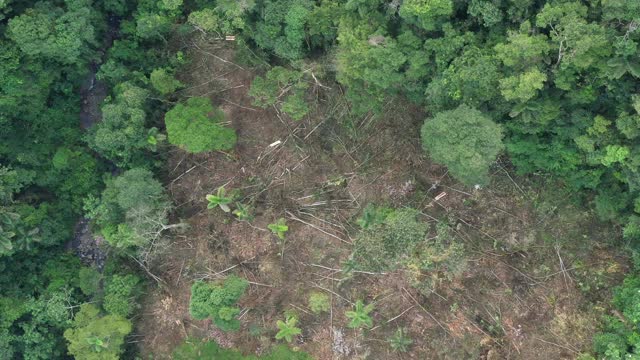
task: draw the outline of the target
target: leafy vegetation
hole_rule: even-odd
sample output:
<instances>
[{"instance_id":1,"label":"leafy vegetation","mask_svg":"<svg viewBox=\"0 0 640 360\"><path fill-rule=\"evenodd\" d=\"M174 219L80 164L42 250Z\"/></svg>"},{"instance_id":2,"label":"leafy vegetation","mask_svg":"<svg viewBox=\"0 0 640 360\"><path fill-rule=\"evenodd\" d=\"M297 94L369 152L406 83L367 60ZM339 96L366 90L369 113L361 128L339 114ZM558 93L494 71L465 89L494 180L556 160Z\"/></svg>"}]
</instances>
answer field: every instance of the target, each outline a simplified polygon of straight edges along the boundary
<instances>
[{"instance_id":1,"label":"leafy vegetation","mask_svg":"<svg viewBox=\"0 0 640 360\"><path fill-rule=\"evenodd\" d=\"M286 233L289 229L284 218L280 218L274 223L268 224L267 228L280 239L283 240L285 239L285 235Z\"/></svg>"},{"instance_id":2,"label":"leafy vegetation","mask_svg":"<svg viewBox=\"0 0 640 360\"><path fill-rule=\"evenodd\" d=\"M231 208L227 205L233 202L234 198L233 194L227 195L225 188L222 186L217 189L217 191L215 195L210 194L205 197L208 202L207 209L213 209L218 207L225 212L231 212Z\"/></svg>"},{"instance_id":3,"label":"leafy vegetation","mask_svg":"<svg viewBox=\"0 0 640 360\"><path fill-rule=\"evenodd\" d=\"M294 351L284 345L278 345L262 356L244 355L239 351L232 349L225 349L220 347L216 342L209 341L188 340L173 351L173 358L177 360L205 360L209 359L230 360L278 360L282 359L295 360L311 360L312 358L306 353L299 351Z\"/></svg>"},{"instance_id":4,"label":"leafy vegetation","mask_svg":"<svg viewBox=\"0 0 640 360\"><path fill-rule=\"evenodd\" d=\"M237 331L240 326L240 322L235 318L240 314L240 309L235 306L236 303L244 293L248 285L247 280L231 275L219 284L198 281L194 283L191 289L191 297L189 305L189 312L194 319L201 320L208 318L212 319L218 328L224 331Z\"/></svg>"},{"instance_id":5,"label":"leafy vegetation","mask_svg":"<svg viewBox=\"0 0 640 360\"><path fill-rule=\"evenodd\" d=\"M409 256L420 243L424 241L429 227L425 222L418 220L418 212L413 209L402 209L396 210L371 208L371 210L366 210L359 224L366 226L358 235L355 241L353 255L357 268L370 271L384 271L396 268Z\"/></svg>"},{"instance_id":6,"label":"leafy vegetation","mask_svg":"<svg viewBox=\"0 0 640 360\"><path fill-rule=\"evenodd\" d=\"M279 340L284 339L289 343L293 341L294 337L301 334L301 329L295 326L298 320L295 316L287 316L285 320L286 321L278 320L276 325L279 330L275 336L276 339Z\"/></svg>"},{"instance_id":7,"label":"leafy vegetation","mask_svg":"<svg viewBox=\"0 0 640 360\"><path fill-rule=\"evenodd\" d=\"M221 110L213 108L209 99L201 97L194 97L187 100L185 104L178 104L165 114L165 120L169 142L184 149L189 152L196 153L218 150L228 150L234 147L236 140L236 134L234 130L222 125L224 118L224 114Z\"/></svg>"},{"instance_id":8,"label":"leafy vegetation","mask_svg":"<svg viewBox=\"0 0 640 360\"><path fill-rule=\"evenodd\" d=\"M392 337L389 338L388 341L392 349L396 351L402 352L406 352L413 343L413 340L407 336L405 330L401 328L398 328Z\"/></svg>"},{"instance_id":9,"label":"leafy vegetation","mask_svg":"<svg viewBox=\"0 0 640 360\"><path fill-rule=\"evenodd\" d=\"M499 155L500 168L524 197L529 197L509 174L515 170L526 182L552 184L588 215L590 207L620 235L607 238L627 255L637 250L640 237L639 135L640 116L639 1L610 1L294 0L234 1L0 0L0 270L0 353L7 358L28 359L83 358L136 358L134 346L125 347L125 337L130 334L144 275L163 283L151 270L152 251L185 210L173 203L156 175L173 176L161 168L176 150L196 154L234 149L243 119L230 119L206 97L215 93L193 90L216 81L196 83L180 74L187 68L207 65L190 61L205 55L236 69L259 64L249 92L255 105L275 114L289 133L287 146L314 148L315 163L342 151L356 166L348 181L360 181L388 151L367 153L361 145L387 141L387 133L401 133L401 142L385 144L391 149L404 149L420 137L425 154L461 184L446 184L469 203L483 201L527 226L528 220L461 186L482 185L497 195L491 169ZM356 229L349 224L334 224L306 206L300 212L330 228L334 240L355 237L352 255L343 265L341 285L359 276L402 269L408 283L425 297L467 270L468 252L478 252L478 241L458 229L477 225L478 213L453 214L449 205L442 206L448 219L439 218L434 228L412 206L423 211L423 198L447 176L432 184L434 174L411 174L418 184L409 197L366 201L389 201L395 208L366 205ZM637 356L637 275L634 270L614 293L615 316L608 317L594 344L596 356L612 360ZM195 282L190 310L195 318L211 318L222 330L238 328L236 303L248 285L232 277L220 284ZM90 230L106 242L92 250L109 256L105 267L100 256L84 256L73 226L83 217L91 219ZM265 187L246 204L236 203L233 214L242 221L263 216L264 204L278 204ZM242 354L210 344L185 344L183 356L245 358ZM230 212L236 199L221 188L207 198L209 205ZM599 270L597 285L579 280L576 285L590 294L613 285L606 270ZM563 276L573 271L590 272L579 265L582 250L568 250L572 265L566 268L557 245ZM281 261L285 265L284 240L289 230L284 218L267 226L282 242ZM350 313L351 326L371 327L363 302ZM344 261L350 254L329 254L320 247L304 255L319 261ZM415 350L400 328L388 342L396 351ZM327 295L314 294L307 300L313 313L328 311ZM278 347L262 358L308 358L305 354ZM537 279L549 279L554 270L522 269ZM593 245L588 235L570 236L572 243L586 247ZM479 225L483 238L493 238L493 252L503 251L499 240ZM340 204L324 189L313 196L329 196L316 204ZM493 329L502 328L498 318L475 322ZM417 170L424 162L416 154L407 158ZM215 54L198 46L225 43ZM230 251L224 239L207 249ZM594 296L595 304L582 304L584 309L607 307ZM554 209L532 228L544 228ZM185 260L185 274L193 275L194 263ZM227 155L230 161L245 161L236 151ZM261 111L224 99L246 111ZM414 113L424 123L418 135ZM538 246L525 255L536 259ZM226 58L233 46L237 59ZM268 217L284 209L267 209ZM466 352L457 358L477 358ZM277 272L261 263L268 274ZM334 164L343 171L342 159ZM341 132L348 127L347 142Z\"/></svg>"},{"instance_id":10,"label":"leafy vegetation","mask_svg":"<svg viewBox=\"0 0 640 360\"><path fill-rule=\"evenodd\" d=\"M345 312L345 316L350 320L347 326L351 328L363 328L361 327L371 328L373 325L373 320L369 314L375 309L373 304L364 305L363 300L357 300L354 306L352 311Z\"/></svg>"},{"instance_id":11,"label":"leafy vegetation","mask_svg":"<svg viewBox=\"0 0 640 360\"><path fill-rule=\"evenodd\" d=\"M454 110L441 112L435 115L432 119L428 119L423 126L421 132L423 147L435 161L445 164L454 177L468 185L478 184L483 185L488 182L488 171L489 167L503 147L501 140L502 134L500 127L487 118L479 111L463 104Z\"/></svg>"},{"instance_id":12,"label":"leafy vegetation","mask_svg":"<svg viewBox=\"0 0 640 360\"><path fill-rule=\"evenodd\" d=\"M309 295L308 303L309 307L313 313L318 314L329 311L331 307L329 296L323 293L318 292L314 292Z\"/></svg>"}]
</instances>

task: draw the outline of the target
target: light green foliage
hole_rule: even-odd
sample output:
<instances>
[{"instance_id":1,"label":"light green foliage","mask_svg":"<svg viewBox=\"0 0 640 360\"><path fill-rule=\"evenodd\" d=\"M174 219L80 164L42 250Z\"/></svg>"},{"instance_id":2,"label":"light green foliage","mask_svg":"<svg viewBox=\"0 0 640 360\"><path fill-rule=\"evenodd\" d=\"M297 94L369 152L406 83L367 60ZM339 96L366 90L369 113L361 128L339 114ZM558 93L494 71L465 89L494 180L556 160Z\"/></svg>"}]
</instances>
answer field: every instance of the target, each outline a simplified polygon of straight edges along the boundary
<instances>
[{"instance_id":1,"label":"light green foliage","mask_svg":"<svg viewBox=\"0 0 640 360\"><path fill-rule=\"evenodd\" d=\"M373 26L346 17L341 19L338 34L339 47L336 55L337 67L337 77L338 81L348 87L347 96L354 106L352 110L359 114L363 114L371 110L380 111L388 95L392 95L403 85L404 77L400 70L407 60L396 41L386 33L378 30Z\"/></svg>"},{"instance_id":2,"label":"light green foliage","mask_svg":"<svg viewBox=\"0 0 640 360\"><path fill-rule=\"evenodd\" d=\"M234 275L230 275L220 284L210 283L199 281L195 282L191 289L191 297L189 305L189 312L194 319L201 320L208 318L212 318L217 327L224 331L236 331L240 328L240 323L236 318L240 311L235 305L238 300L244 293L248 285L247 280Z\"/></svg>"},{"instance_id":3,"label":"light green foliage","mask_svg":"<svg viewBox=\"0 0 640 360\"><path fill-rule=\"evenodd\" d=\"M251 221L253 218L252 212L252 208L239 202L236 202L236 209L232 210L232 214L236 216L238 220L243 221Z\"/></svg>"},{"instance_id":4,"label":"light green foliage","mask_svg":"<svg viewBox=\"0 0 640 360\"><path fill-rule=\"evenodd\" d=\"M105 293L103 307L107 313L120 316L125 318L131 316L137 305L136 300L140 278L134 275L128 274L123 276L116 274L109 278L105 287Z\"/></svg>"},{"instance_id":5,"label":"light green foliage","mask_svg":"<svg viewBox=\"0 0 640 360\"><path fill-rule=\"evenodd\" d=\"M220 110L214 108L208 98L200 97L188 98L186 104L178 104L165 114L165 120L169 142L184 149L186 151L193 153L218 150L228 150L233 148L237 139L235 131L221 124L224 119L224 113Z\"/></svg>"},{"instance_id":6,"label":"light green foliage","mask_svg":"<svg viewBox=\"0 0 640 360\"><path fill-rule=\"evenodd\" d=\"M573 66L579 69L585 69L591 66L603 56L611 54L611 48L607 40L605 28L595 23L589 23L586 19L588 8L578 1L559 3L547 3L536 17L536 24L540 27L552 27L551 36L552 41L556 43L559 53L557 61L566 66Z\"/></svg>"},{"instance_id":7,"label":"light green foliage","mask_svg":"<svg viewBox=\"0 0 640 360\"><path fill-rule=\"evenodd\" d=\"M499 83L502 94L506 100L524 102L528 101L537 95L538 91L542 89L547 78L546 74L540 72L536 67L518 76L512 76L501 79Z\"/></svg>"},{"instance_id":8,"label":"light green foliage","mask_svg":"<svg viewBox=\"0 0 640 360\"><path fill-rule=\"evenodd\" d=\"M90 7L70 7L64 9L54 6L48 2L39 2L33 8L26 11L22 14L9 20L7 34L20 48L26 55L57 61L65 65L69 65L88 60L82 58L88 55L90 45L96 44L95 36Z\"/></svg>"},{"instance_id":9,"label":"light green foliage","mask_svg":"<svg viewBox=\"0 0 640 360\"><path fill-rule=\"evenodd\" d=\"M150 80L151 84L160 94L165 95L170 94L174 92L178 89L184 86L181 82L176 79L166 68L154 69L150 75Z\"/></svg>"},{"instance_id":10,"label":"light green foliage","mask_svg":"<svg viewBox=\"0 0 640 360\"><path fill-rule=\"evenodd\" d=\"M210 194L205 196L208 202L207 209L214 209L218 207L225 212L229 212L231 211L228 205L233 202L235 197L233 193L227 195L226 191L224 186L220 186L217 190L215 195Z\"/></svg>"},{"instance_id":11,"label":"light green foliage","mask_svg":"<svg viewBox=\"0 0 640 360\"><path fill-rule=\"evenodd\" d=\"M142 39L147 40L151 40L159 38L163 39L164 37L169 31L171 27L171 19L168 17L161 14L153 13L140 13L136 19L136 35Z\"/></svg>"},{"instance_id":12,"label":"light green foliage","mask_svg":"<svg viewBox=\"0 0 640 360\"><path fill-rule=\"evenodd\" d=\"M78 286L84 295L91 296L97 293L99 289L101 279L101 275L98 271L93 268L89 267L84 267L79 271L78 278Z\"/></svg>"},{"instance_id":13,"label":"light green foliage","mask_svg":"<svg viewBox=\"0 0 640 360\"><path fill-rule=\"evenodd\" d=\"M407 352L412 344L413 344L413 340L407 336L406 331L402 328L398 328L392 337L389 338L388 341L391 347L394 351L403 352Z\"/></svg>"},{"instance_id":14,"label":"light green foliage","mask_svg":"<svg viewBox=\"0 0 640 360\"><path fill-rule=\"evenodd\" d=\"M295 326L298 320L295 316L287 316L285 320L286 321L278 320L276 324L279 330L275 337L278 340L284 339L289 343L293 341L294 337L301 334L301 329Z\"/></svg>"},{"instance_id":15,"label":"light green foliage","mask_svg":"<svg viewBox=\"0 0 640 360\"><path fill-rule=\"evenodd\" d=\"M421 132L422 141L424 150L428 152L432 159L447 166L451 174L466 185L483 184L488 183L488 171L489 167L496 157L503 149L501 128L479 111L464 104L454 110L441 112L424 122Z\"/></svg>"},{"instance_id":16,"label":"light green foliage","mask_svg":"<svg viewBox=\"0 0 640 360\"><path fill-rule=\"evenodd\" d=\"M254 99L253 104L264 108L276 105L285 113L295 120L300 120L309 112L309 108L305 100L305 95L309 85L303 78L303 73L277 66L269 70L264 77L260 76L256 76L252 82L249 94Z\"/></svg>"},{"instance_id":17,"label":"light green foliage","mask_svg":"<svg viewBox=\"0 0 640 360\"><path fill-rule=\"evenodd\" d=\"M309 296L308 303L309 307L313 313L318 314L329 311L331 307L329 296L323 293L317 292L312 292Z\"/></svg>"},{"instance_id":18,"label":"light green foliage","mask_svg":"<svg viewBox=\"0 0 640 360\"><path fill-rule=\"evenodd\" d=\"M525 21L520 27L519 31L508 31L507 42L497 44L495 47L496 56L502 61L505 66L520 70L535 65L539 64L544 61L552 50L552 46L549 43L546 35L534 35L530 34L531 30L531 24Z\"/></svg>"},{"instance_id":19,"label":"light green foliage","mask_svg":"<svg viewBox=\"0 0 640 360\"><path fill-rule=\"evenodd\" d=\"M285 235L286 233L289 229L284 218L280 218L274 223L268 225L267 228L280 239L283 240L285 239Z\"/></svg>"},{"instance_id":20,"label":"light green foliage","mask_svg":"<svg viewBox=\"0 0 640 360\"><path fill-rule=\"evenodd\" d=\"M214 32L219 30L220 20L215 10L211 8L206 8L199 11L195 11L190 13L188 17L188 23L201 30L205 32Z\"/></svg>"},{"instance_id":21,"label":"light green foliage","mask_svg":"<svg viewBox=\"0 0 640 360\"><path fill-rule=\"evenodd\" d=\"M354 306L353 311L349 311L345 312L345 316L349 319L348 327L353 328L363 328L361 327L371 328L373 325L373 320L369 315L374 309L374 304L369 304L365 306L362 300L357 300Z\"/></svg>"},{"instance_id":22,"label":"light green foliage","mask_svg":"<svg viewBox=\"0 0 640 360\"><path fill-rule=\"evenodd\" d=\"M112 315L100 316L98 308L90 304L83 304L74 319L72 327L64 332L64 337L69 343L68 349L69 353L77 359L96 360L111 360L118 359L120 354L122 353L125 337L131 332L132 328L130 321L118 315Z\"/></svg>"},{"instance_id":23,"label":"light green foliage","mask_svg":"<svg viewBox=\"0 0 640 360\"><path fill-rule=\"evenodd\" d=\"M179 360L272 360L313 360L310 356L302 351L289 349L287 346L283 345L276 346L266 353L260 356L250 355L243 355L239 350L221 348L218 344L212 341L207 342L199 340L188 340L174 350L172 359Z\"/></svg>"},{"instance_id":24,"label":"light green foliage","mask_svg":"<svg viewBox=\"0 0 640 360\"><path fill-rule=\"evenodd\" d=\"M370 271L384 271L393 269L399 266L406 257L413 252L416 246L424 240L429 227L427 223L418 220L418 211L407 208L390 211L385 210L386 216L382 222L370 226L359 233L355 241L353 256L357 268Z\"/></svg>"},{"instance_id":25,"label":"light green foliage","mask_svg":"<svg viewBox=\"0 0 640 360\"><path fill-rule=\"evenodd\" d=\"M403 1L399 11L400 16L408 22L419 26L426 30L435 30L438 24L442 22L453 13L453 0L406 0Z\"/></svg>"}]
</instances>

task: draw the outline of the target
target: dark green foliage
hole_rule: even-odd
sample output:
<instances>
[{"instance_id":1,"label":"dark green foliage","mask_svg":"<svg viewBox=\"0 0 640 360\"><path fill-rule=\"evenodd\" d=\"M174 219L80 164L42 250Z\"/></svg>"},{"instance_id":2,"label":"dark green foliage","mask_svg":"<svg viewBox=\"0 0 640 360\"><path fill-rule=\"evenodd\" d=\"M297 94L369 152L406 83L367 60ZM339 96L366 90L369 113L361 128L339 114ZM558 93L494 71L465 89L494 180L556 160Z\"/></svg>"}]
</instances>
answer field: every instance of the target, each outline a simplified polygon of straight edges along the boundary
<instances>
[{"instance_id":1,"label":"dark green foliage","mask_svg":"<svg viewBox=\"0 0 640 360\"><path fill-rule=\"evenodd\" d=\"M490 165L495 159L499 152L503 149L501 128L485 116L479 111L462 104L457 109L436 114L432 119L427 119L421 130L421 135L424 148L434 160L447 166L451 174L466 185L483 184L488 183L488 170Z\"/></svg>"},{"instance_id":2,"label":"dark green foliage","mask_svg":"<svg viewBox=\"0 0 640 360\"><path fill-rule=\"evenodd\" d=\"M194 283L191 289L191 297L189 305L189 312L194 319L201 320L208 318L212 318L217 327L224 331L237 331L241 323L235 318L241 311L234 305L244 293L248 285L248 281L232 274L219 284L198 281Z\"/></svg>"},{"instance_id":3,"label":"dark green foliage","mask_svg":"<svg viewBox=\"0 0 640 360\"><path fill-rule=\"evenodd\" d=\"M285 113L295 120L301 120L309 111L309 107L305 100L306 91L309 86L308 82L303 78L303 73L277 66L269 70L264 77L256 76L252 82L249 93L254 99L254 105L266 108L272 106L277 106Z\"/></svg>"},{"instance_id":4,"label":"dark green foliage","mask_svg":"<svg viewBox=\"0 0 640 360\"><path fill-rule=\"evenodd\" d=\"M88 296L91 296L97 293L99 289L101 279L101 275L98 271L93 268L89 267L84 267L79 271L78 278L78 286L82 293Z\"/></svg>"},{"instance_id":5,"label":"dark green foliage","mask_svg":"<svg viewBox=\"0 0 640 360\"><path fill-rule=\"evenodd\" d=\"M252 36L257 45L263 49L271 51L277 55L288 60L293 60L300 59L306 52L305 36L306 38L305 28L311 13L312 6L312 2L307 0L274 0L265 2L264 8L260 13L261 19L257 22L255 31Z\"/></svg>"},{"instance_id":6,"label":"dark green foliage","mask_svg":"<svg viewBox=\"0 0 640 360\"><path fill-rule=\"evenodd\" d=\"M353 255L353 259L360 269L372 271L383 271L396 268L412 253L414 248L425 239L429 227L427 223L418 220L418 211L411 209L399 209L387 212L383 220L379 219L377 224L372 224L360 232L356 238Z\"/></svg>"},{"instance_id":7,"label":"dark green foliage","mask_svg":"<svg viewBox=\"0 0 640 360\"><path fill-rule=\"evenodd\" d=\"M414 343L412 339L406 335L406 331L402 328L398 328L392 337L389 338L388 341L392 349L396 351L403 352L409 351L410 346Z\"/></svg>"},{"instance_id":8,"label":"dark green foliage","mask_svg":"<svg viewBox=\"0 0 640 360\"><path fill-rule=\"evenodd\" d=\"M184 149L189 152L195 153L218 150L228 150L233 148L236 142L236 134L234 130L220 124L224 119L224 113L218 109L214 109L209 99L200 97L195 97L187 100L186 104L178 104L165 114L165 120L169 142Z\"/></svg>"},{"instance_id":9,"label":"dark green foliage","mask_svg":"<svg viewBox=\"0 0 640 360\"><path fill-rule=\"evenodd\" d=\"M141 279L134 275L129 274L122 276L116 274L109 278L105 286L103 307L106 312L113 315L117 315L125 318L131 316L136 308L137 307L136 298L139 292L139 284Z\"/></svg>"},{"instance_id":10,"label":"dark green foliage","mask_svg":"<svg viewBox=\"0 0 640 360\"><path fill-rule=\"evenodd\" d=\"M640 323L640 298L637 297L640 290L640 278L635 274L631 274L625 279L622 285L617 288L614 293L613 302L615 306L622 314L624 318L611 316L606 319L606 323L605 332L598 334L594 337L594 350L601 358L609 360L615 360L627 358L631 358L640 353L640 334L637 327Z\"/></svg>"},{"instance_id":11,"label":"dark green foliage","mask_svg":"<svg viewBox=\"0 0 640 360\"><path fill-rule=\"evenodd\" d=\"M198 340L188 340L174 350L172 358L176 360L209 360L213 359L220 360L306 360L313 360L310 356L304 352L292 350L284 345L280 345L276 346L265 354L261 356L249 355L244 355L239 351L232 349L223 349L216 343L212 341L207 342Z\"/></svg>"},{"instance_id":12,"label":"dark green foliage","mask_svg":"<svg viewBox=\"0 0 640 360\"><path fill-rule=\"evenodd\" d=\"M145 245L160 233L167 225L167 215L171 205L161 183L153 178L153 174L145 169L136 168L127 171L115 178L107 179L105 189L99 199L95 198L89 199L85 206L88 212L87 216L93 219L100 228L107 241L116 248L125 249Z\"/></svg>"}]
</instances>

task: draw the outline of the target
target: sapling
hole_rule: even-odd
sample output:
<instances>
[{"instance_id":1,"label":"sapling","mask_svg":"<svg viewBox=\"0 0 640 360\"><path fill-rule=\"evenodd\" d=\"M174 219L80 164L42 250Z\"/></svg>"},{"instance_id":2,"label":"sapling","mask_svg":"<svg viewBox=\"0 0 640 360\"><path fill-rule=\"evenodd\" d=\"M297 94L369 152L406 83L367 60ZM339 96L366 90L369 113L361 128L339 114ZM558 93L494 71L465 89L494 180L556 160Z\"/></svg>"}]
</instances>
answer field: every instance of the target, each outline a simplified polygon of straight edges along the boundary
<instances>
[{"instance_id":1,"label":"sapling","mask_svg":"<svg viewBox=\"0 0 640 360\"><path fill-rule=\"evenodd\" d=\"M231 211L228 205L233 201L233 195L227 195L224 186L222 186L217 189L217 193L214 195L210 194L206 195L206 200L209 202L207 206L208 209L213 209L219 207L225 212L229 212Z\"/></svg>"},{"instance_id":2,"label":"sapling","mask_svg":"<svg viewBox=\"0 0 640 360\"><path fill-rule=\"evenodd\" d=\"M348 323L348 327L353 328L367 327L368 328L372 327L373 321L369 314L374 308L374 304L369 304L365 306L362 300L357 300L354 306L354 311L348 311L345 313L346 317L350 319L350 322Z\"/></svg>"},{"instance_id":3,"label":"sapling","mask_svg":"<svg viewBox=\"0 0 640 360\"><path fill-rule=\"evenodd\" d=\"M245 220L250 221L252 218L251 211L251 207L238 202L236 202L236 209L232 212L238 219L239 220Z\"/></svg>"},{"instance_id":4,"label":"sapling","mask_svg":"<svg viewBox=\"0 0 640 360\"><path fill-rule=\"evenodd\" d=\"M276 324L279 330L275 337L277 340L284 339L290 343L296 335L301 334L301 329L295 326L297 323L297 318L294 316L287 316L285 321L278 320Z\"/></svg>"},{"instance_id":5,"label":"sapling","mask_svg":"<svg viewBox=\"0 0 640 360\"><path fill-rule=\"evenodd\" d=\"M286 220L283 218L279 218L276 223L274 223L267 225L268 229L272 231L272 233L276 234L279 239L284 240L285 238L285 234L288 230L288 226L286 224Z\"/></svg>"},{"instance_id":6,"label":"sapling","mask_svg":"<svg viewBox=\"0 0 640 360\"><path fill-rule=\"evenodd\" d=\"M406 352L409 348L413 342L413 340L407 336L406 331L402 328L398 328L394 335L388 339L389 344L393 350L401 352Z\"/></svg>"}]
</instances>

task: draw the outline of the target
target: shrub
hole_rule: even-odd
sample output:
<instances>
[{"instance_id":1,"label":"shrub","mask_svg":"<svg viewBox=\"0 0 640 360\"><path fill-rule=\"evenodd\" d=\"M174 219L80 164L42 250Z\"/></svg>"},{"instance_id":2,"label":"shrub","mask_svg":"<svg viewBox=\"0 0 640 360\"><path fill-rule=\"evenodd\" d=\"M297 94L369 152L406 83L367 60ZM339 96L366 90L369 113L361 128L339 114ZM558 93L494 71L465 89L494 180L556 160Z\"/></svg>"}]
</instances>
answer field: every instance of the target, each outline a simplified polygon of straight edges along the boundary
<instances>
[{"instance_id":1,"label":"shrub","mask_svg":"<svg viewBox=\"0 0 640 360\"><path fill-rule=\"evenodd\" d=\"M466 260L463 245L455 239L449 226L445 223L439 222L436 227L436 237L419 245L407 263L409 278L415 288L425 295L429 295L436 286L443 280L450 280L461 275L466 268Z\"/></svg>"},{"instance_id":2,"label":"shrub","mask_svg":"<svg viewBox=\"0 0 640 360\"><path fill-rule=\"evenodd\" d=\"M248 285L248 281L232 274L222 282L217 284L200 281L195 282L191 289L191 297L189 307L190 314L194 319L201 320L208 318L212 318L217 327L224 331L235 331L239 329L240 323L236 318L240 311L235 305L238 300L244 293Z\"/></svg>"},{"instance_id":3,"label":"shrub","mask_svg":"<svg viewBox=\"0 0 640 360\"><path fill-rule=\"evenodd\" d=\"M220 124L224 119L224 113L220 110L213 107L209 99L202 97L195 97L187 100L186 104L178 104L165 115L165 120L168 137L169 142L184 149L186 152L197 153L218 150L228 150L234 147L237 139L235 131Z\"/></svg>"},{"instance_id":4,"label":"shrub","mask_svg":"<svg viewBox=\"0 0 640 360\"><path fill-rule=\"evenodd\" d=\"M286 345L278 345L262 356L257 356L251 355L245 356L240 351L233 349L227 349L221 348L218 344L213 341L187 340L186 342L175 349L173 353L172 359L179 360L272 360L313 360L310 356L304 352L291 350Z\"/></svg>"},{"instance_id":5,"label":"shrub","mask_svg":"<svg viewBox=\"0 0 640 360\"><path fill-rule=\"evenodd\" d=\"M318 314L324 312L328 312L331 307L329 296L323 293L315 292L310 294L308 301L309 307L313 313Z\"/></svg>"},{"instance_id":6,"label":"shrub","mask_svg":"<svg viewBox=\"0 0 640 360\"><path fill-rule=\"evenodd\" d=\"M353 260L358 268L374 271L384 271L396 268L413 252L416 246L424 240L428 230L428 224L417 219L418 213L415 209L406 209L389 211L385 210L386 216L378 218L365 229L358 234L354 247Z\"/></svg>"},{"instance_id":7,"label":"shrub","mask_svg":"<svg viewBox=\"0 0 640 360\"><path fill-rule=\"evenodd\" d=\"M268 229L272 231L279 239L284 240L285 236L285 234L288 230L288 226L286 225L286 221L284 218L280 218L274 223L267 225Z\"/></svg>"}]
</instances>

